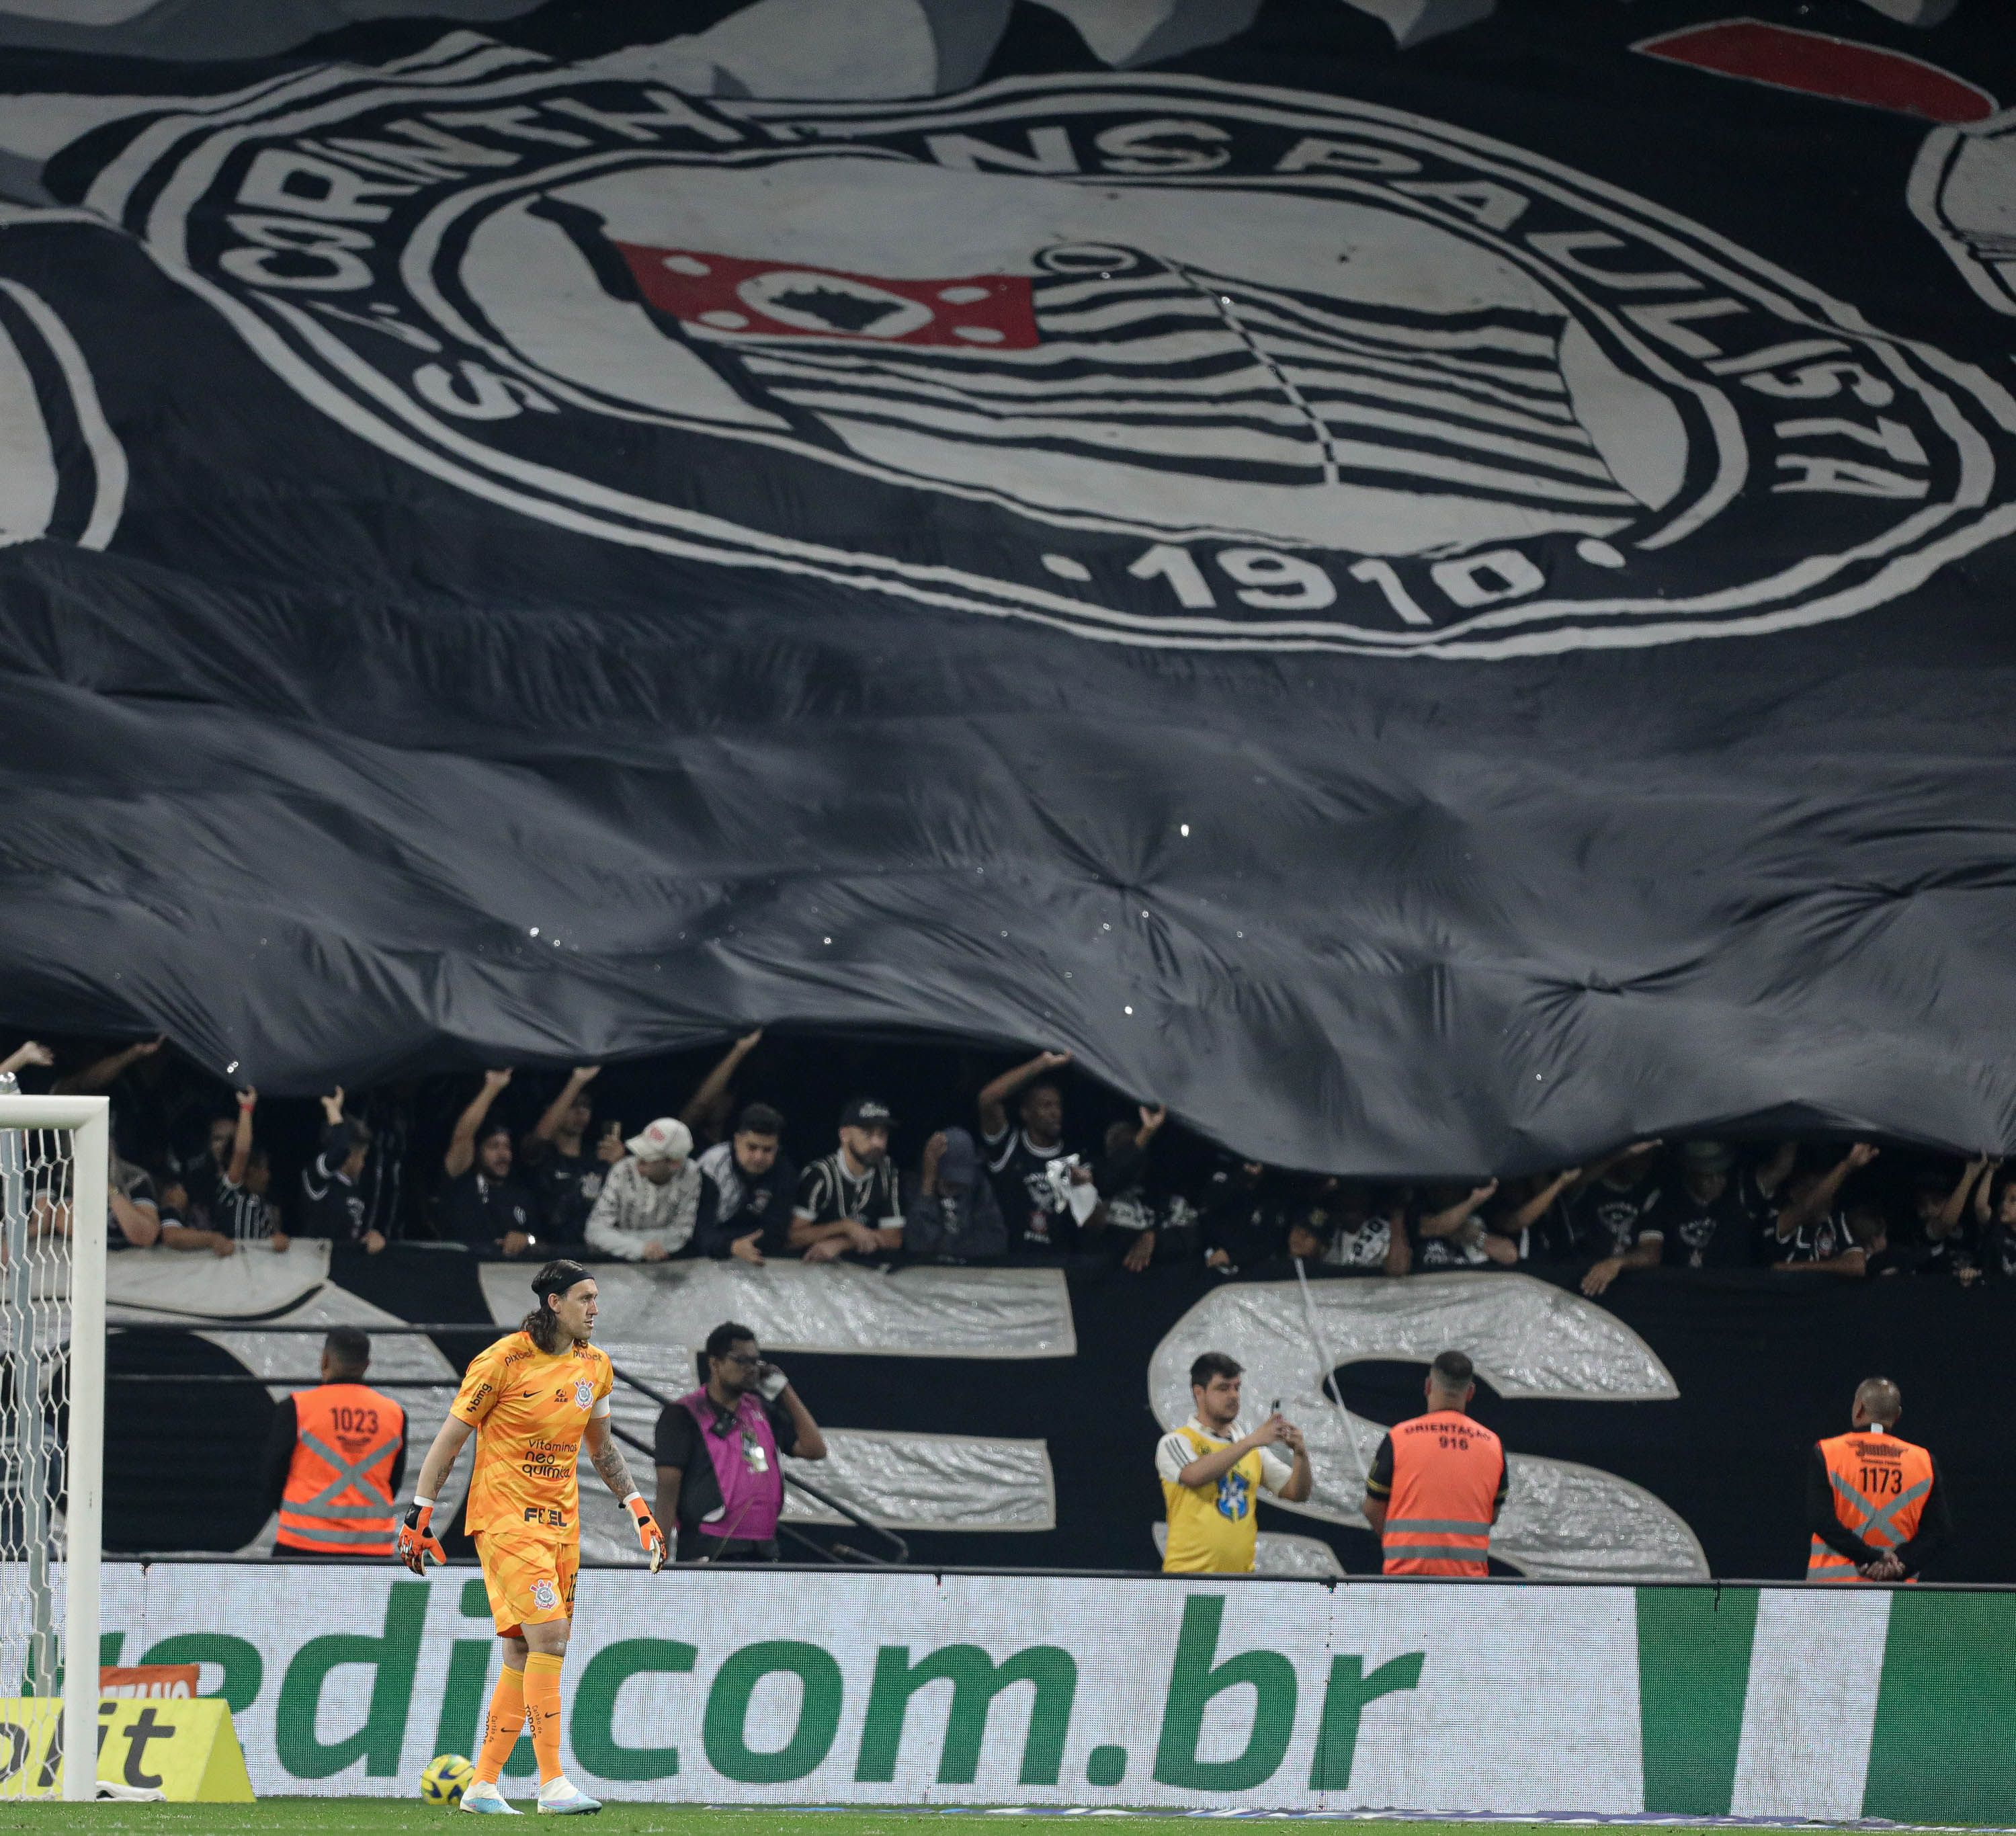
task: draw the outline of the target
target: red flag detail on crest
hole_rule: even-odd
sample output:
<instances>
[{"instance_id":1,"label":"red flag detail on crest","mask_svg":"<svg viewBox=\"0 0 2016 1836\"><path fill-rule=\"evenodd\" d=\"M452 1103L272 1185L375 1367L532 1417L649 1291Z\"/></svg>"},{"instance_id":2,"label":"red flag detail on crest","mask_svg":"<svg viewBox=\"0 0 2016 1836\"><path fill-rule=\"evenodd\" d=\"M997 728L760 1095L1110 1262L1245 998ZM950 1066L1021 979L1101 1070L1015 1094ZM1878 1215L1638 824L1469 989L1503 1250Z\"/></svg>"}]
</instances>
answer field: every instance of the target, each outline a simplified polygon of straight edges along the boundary
<instances>
[{"instance_id":1,"label":"red flag detail on crest","mask_svg":"<svg viewBox=\"0 0 2016 1836\"><path fill-rule=\"evenodd\" d=\"M992 350L1033 349L1039 343L1028 279L993 274L952 279L889 279L695 250L667 249L616 241L647 304L696 329L733 337L828 338L855 343Z\"/></svg>"},{"instance_id":2,"label":"red flag detail on crest","mask_svg":"<svg viewBox=\"0 0 2016 1836\"><path fill-rule=\"evenodd\" d=\"M1980 121L1996 111L1996 99L1985 92L1946 70L1906 54L1799 29L1749 20L1733 20L1661 34L1638 42L1634 49L1652 56L1751 81L1957 124Z\"/></svg>"}]
</instances>

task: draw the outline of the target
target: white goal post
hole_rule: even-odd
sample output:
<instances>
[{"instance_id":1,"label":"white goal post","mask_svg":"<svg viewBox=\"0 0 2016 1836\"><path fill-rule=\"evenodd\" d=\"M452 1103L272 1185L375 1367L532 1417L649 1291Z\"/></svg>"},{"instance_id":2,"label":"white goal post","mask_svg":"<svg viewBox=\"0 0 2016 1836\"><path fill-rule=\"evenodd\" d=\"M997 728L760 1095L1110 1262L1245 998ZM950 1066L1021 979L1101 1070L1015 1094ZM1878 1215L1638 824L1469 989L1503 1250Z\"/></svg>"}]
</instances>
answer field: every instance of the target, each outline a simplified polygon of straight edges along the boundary
<instances>
[{"instance_id":1,"label":"white goal post","mask_svg":"<svg viewBox=\"0 0 2016 1836\"><path fill-rule=\"evenodd\" d=\"M96 1797L106 1347L106 1282L110 1148L109 1102L104 1096L0 1096L0 1533L10 1568L20 1578L0 1599L0 1647L9 1672L0 1677L0 1694L51 1692L58 1641L52 1568L58 1547L56 1501L61 1499L63 1798L87 1803ZM56 1424L67 1419L59 1445Z\"/></svg>"}]
</instances>

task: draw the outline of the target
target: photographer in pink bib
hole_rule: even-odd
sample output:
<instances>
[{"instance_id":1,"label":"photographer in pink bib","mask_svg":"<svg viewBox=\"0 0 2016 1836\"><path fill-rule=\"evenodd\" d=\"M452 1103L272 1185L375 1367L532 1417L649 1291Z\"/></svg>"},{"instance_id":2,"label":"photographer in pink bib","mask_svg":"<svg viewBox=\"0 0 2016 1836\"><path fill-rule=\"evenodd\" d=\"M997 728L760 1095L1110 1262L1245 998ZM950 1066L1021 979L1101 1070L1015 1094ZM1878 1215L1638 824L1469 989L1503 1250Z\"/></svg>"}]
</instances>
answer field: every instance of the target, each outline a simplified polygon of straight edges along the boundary
<instances>
[{"instance_id":1,"label":"photographer in pink bib","mask_svg":"<svg viewBox=\"0 0 2016 1836\"><path fill-rule=\"evenodd\" d=\"M763 1359L752 1329L730 1321L715 1327L704 1345L703 1386L664 1408L657 1426L654 1449L661 1521L675 1533L675 1560L683 1564L773 1562L779 1559L776 1531L783 1503L782 1455L814 1460L825 1459L827 1448L818 1425L782 1370Z\"/></svg>"}]
</instances>

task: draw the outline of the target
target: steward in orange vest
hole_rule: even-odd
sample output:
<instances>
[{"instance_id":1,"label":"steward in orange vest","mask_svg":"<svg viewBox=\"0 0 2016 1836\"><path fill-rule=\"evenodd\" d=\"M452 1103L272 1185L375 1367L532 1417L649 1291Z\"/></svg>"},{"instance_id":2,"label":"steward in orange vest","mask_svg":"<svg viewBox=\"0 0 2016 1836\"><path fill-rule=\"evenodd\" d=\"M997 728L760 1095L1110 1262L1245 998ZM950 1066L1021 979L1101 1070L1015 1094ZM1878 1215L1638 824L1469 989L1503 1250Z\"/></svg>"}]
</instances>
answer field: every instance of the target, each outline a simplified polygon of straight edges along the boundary
<instances>
[{"instance_id":1,"label":"steward in orange vest","mask_svg":"<svg viewBox=\"0 0 2016 1836\"><path fill-rule=\"evenodd\" d=\"M1482 1578L1487 1575L1489 1534L1507 1494L1507 1467L1499 1438L1466 1413L1474 1394L1474 1366L1467 1354L1445 1351L1435 1358L1425 1385L1427 1413L1397 1426L1382 1441L1367 1479L1363 1510L1369 1525L1383 1537L1384 1573Z\"/></svg>"},{"instance_id":2,"label":"steward in orange vest","mask_svg":"<svg viewBox=\"0 0 2016 1836\"><path fill-rule=\"evenodd\" d=\"M1806 1580L1809 1582L1915 1582L1924 1560L1948 1541L1953 1532L1948 1497L1935 1460L1927 1450L1902 1439L1892 1431L1901 1413L1901 1393L1894 1381L1874 1377L1859 1385L1852 1403L1852 1431L1817 1442L1808 1470L1806 1507L1811 1536Z\"/></svg>"},{"instance_id":3,"label":"steward in orange vest","mask_svg":"<svg viewBox=\"0 0 2016 1836\"><path fill-rule=\"evenodd\" d=\"M358 1328L339 1326L329 1334L321 1357L322 1384L288 1398L277 1407L269 1438L266 1473L268 1502L279 1514L275 1557L381 1559L393 1554L397 1539L396 1505L406 1461L406 1418L401 1405L361 1382L369 1361L369 1339Z\"/></svg>"}]
</instances>

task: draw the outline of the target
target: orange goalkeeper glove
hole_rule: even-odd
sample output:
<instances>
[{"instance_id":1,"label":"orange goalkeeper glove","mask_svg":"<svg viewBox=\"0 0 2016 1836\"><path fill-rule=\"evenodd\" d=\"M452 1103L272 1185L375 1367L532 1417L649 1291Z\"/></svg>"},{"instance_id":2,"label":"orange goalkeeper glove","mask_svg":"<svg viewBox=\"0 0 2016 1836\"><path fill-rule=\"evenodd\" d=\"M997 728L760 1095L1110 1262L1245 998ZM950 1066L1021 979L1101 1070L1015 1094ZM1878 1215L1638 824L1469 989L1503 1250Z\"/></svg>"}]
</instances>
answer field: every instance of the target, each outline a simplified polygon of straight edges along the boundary
<instances>
[{"instance_id":1,"label":"orange goalkeeper glove","mask_svg":"<svg viewBox=\"0 0 2016 1836\"><path fill-rule=\"evenodd\" d=\"M639 1493L634 1492L624 1501L635 1517L641 1546L650 1557L652 1573L658 1572L668 1558L668 1545L664 1534Z\"/></svg>"},{"instance_id":2,"label":"orange goalkeeper glove","mask_svg":"<svg viewBox=\"0 0 2016 1836\"><path fill-rule=\"evenodd\" d=\"M430 1554L437 1564L445 1564L445 1553L442 1545L429 1528L434 1506L432 1502L416 1499L407 1511L398 1535L396 1557L416 1575L424 1575L427 1557Z\"/></svg>"}]
</instances>

